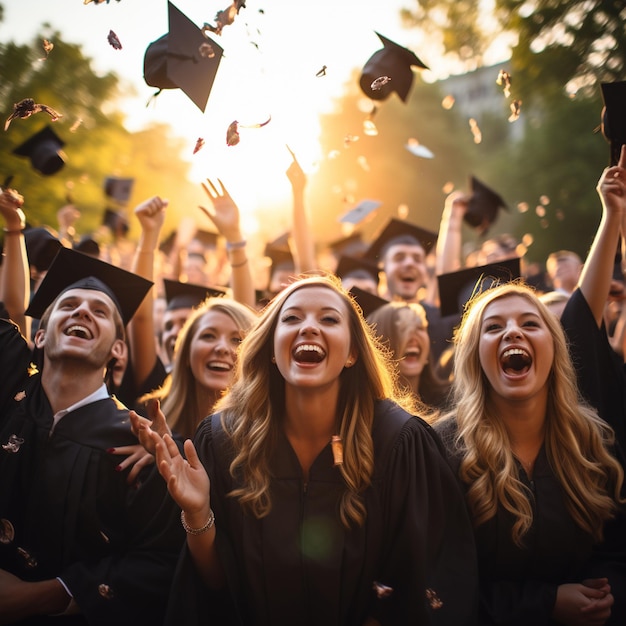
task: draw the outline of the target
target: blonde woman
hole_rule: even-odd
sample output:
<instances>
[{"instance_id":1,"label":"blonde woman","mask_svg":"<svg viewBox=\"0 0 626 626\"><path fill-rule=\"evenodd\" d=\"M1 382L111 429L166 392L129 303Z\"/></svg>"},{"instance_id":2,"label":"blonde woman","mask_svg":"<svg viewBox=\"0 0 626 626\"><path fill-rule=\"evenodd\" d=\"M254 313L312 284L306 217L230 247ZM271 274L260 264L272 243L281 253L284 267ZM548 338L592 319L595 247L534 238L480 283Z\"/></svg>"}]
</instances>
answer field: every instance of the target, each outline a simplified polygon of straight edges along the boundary
<instances>
[{"instance_id":1,"label":"blonde woman","mask_svg":"<svg viewBox=\"0 0 626 626\"><path fill-rule=\"evenodd\" d=\"M383 305L372 312L367 319L381 339L389 348L397 365L401 385L419 401L430 407L442 407L445 403L449 386L448 382L438 378L431 364L430 339L428 333L428 322L425 310L421 304L395 301Z\"/></svg>"},{"instance_id":2,"label":"blonde woman","mask_svg":"<svg viewBox=\"0 0 626 626\"><path fill-rule=\"evenodd\" d=\"M207 299L194 309L181 330L176 342L172 369L161 388L146 396L142 400L158 399L170 429L182 438L192 438L201 420L213 412L213 407L231 383L234 375L238 348L245 335L256 321L256 313L247 306L227 297L214 297Z\"/></svg>"},{"instance_id":3,"label":"blonde woman","mask_svg":"<svg viewBox=\"0 0 626 626\"><path fill-rule=\"evenodd\" d=\"M542 304L531 289L519 283L510 283L487 290L472 301L455 336L455 359L452 406L454 410L434 425L444 441L463 488L475 529L481 586L481 625L505 624L624 624L624 529L623 470L612 454L613 432L592 409L580 402L564 335L558 319Z\"/></svg>"},{"instance_id":4,"label":"blonde woman","mask_svg":"<svg viewBox=\"0 0 626 626\"><path fill-rule=\"evenodd\" d=\"M400 405L387 359L357 307L335 276L304 277L285 287L266 307L259 321L242 342L235 381L213 415L202 422L193 441L185 441L185 460L170 437L161 438L143 423L139 429L142 440L148 438L156 445L158 466L182 512L182 522L188 534L186 547L170 597L169 624L235 623L260 625L297 624L351 625L400 624L474 624L477 601L476 563L471 528L460 490L433 429Z\"/></svg>"}]
</instances>

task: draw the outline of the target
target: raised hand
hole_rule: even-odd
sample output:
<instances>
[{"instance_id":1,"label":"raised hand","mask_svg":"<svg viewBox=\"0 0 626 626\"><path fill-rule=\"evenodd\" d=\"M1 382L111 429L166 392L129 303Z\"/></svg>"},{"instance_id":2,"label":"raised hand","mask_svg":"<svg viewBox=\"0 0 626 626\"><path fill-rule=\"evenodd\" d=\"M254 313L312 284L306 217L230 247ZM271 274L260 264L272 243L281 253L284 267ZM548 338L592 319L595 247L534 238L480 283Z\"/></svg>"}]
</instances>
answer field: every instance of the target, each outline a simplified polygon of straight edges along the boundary
<instances>
[{"instance_id":1,"label":"raised hand","mask_svg":"<svg viewBox=\"0 0 626 626\"><path fill-rule=\"evenodd\" d=\"M212 205L210 210L200 205L199 207L211 221L215 226L220 234L224 236L227 241L233 243L241 241L240 218L239 208L230 195L221 180L217 179L219 187L208 178L206 184L202 182L202 187L210 200Z\"/></svg>"}]
</instances>

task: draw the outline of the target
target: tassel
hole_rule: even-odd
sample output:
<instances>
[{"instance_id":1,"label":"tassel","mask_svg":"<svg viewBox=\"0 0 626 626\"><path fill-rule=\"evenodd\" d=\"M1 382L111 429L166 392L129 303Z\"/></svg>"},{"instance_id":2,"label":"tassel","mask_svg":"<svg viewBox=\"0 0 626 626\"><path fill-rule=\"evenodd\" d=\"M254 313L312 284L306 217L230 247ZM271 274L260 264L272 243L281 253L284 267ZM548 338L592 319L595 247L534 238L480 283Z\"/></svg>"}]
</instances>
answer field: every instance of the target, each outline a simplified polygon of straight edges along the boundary
<instances>
[{"instance_id":1,"label":"tassel","mask_svg":"<svg viewBox=\"0 0 626 626\"><path fill-rule=\"evenodd\" d=\"M331 445L335 467L343 464L343 447L341 437L337 435L333 435L331 439Z\"/></svg>"}]
</instances>

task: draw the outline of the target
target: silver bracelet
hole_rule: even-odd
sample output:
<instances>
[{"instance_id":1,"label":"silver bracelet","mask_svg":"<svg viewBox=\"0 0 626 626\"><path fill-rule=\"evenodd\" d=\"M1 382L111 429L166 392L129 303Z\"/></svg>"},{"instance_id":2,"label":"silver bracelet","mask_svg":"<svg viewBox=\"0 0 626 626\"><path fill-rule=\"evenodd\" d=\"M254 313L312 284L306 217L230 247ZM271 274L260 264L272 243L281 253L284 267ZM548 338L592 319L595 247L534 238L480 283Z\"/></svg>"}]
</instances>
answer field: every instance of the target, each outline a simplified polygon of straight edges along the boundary
<instances>
[{"instance_id":1,"label":"silver bracelet","mask_svg":"<svg viewBox=\"0 0 626 626\"><path fill-rule=\"evenodd\" d=\"M195 529L191 527L187 524L183 510L181 510L181 516L180 514L181 523L183 527L187 534L193 535L197 535L201 534L205 532L214 526L215 521L215 517L211 508L209 518L205 524L200 528Z\"/></svg>"},{"instance_id":2,"label":"silver bracelet","mask_svg":"<svg viewBox=\"0 0 626 626\"><path fill-rule=\"evenodd\" d=\"M228 251L244 248L247 244L247 240L242 240L238 242L232 242L234 243L228 242L226 243L226 247Z\"/></svg>"}]
</instances>

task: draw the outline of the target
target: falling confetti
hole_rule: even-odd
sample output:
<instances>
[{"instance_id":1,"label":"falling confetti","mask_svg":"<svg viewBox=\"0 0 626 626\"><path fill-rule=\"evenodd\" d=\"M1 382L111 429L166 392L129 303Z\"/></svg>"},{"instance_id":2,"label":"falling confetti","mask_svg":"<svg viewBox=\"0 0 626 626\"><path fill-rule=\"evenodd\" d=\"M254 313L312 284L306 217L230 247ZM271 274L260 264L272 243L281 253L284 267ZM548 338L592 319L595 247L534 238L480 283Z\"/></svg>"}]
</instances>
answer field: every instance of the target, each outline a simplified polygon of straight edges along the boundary
<instances>
[{"instance_id":1,"label":"falling confetti","mask_svg":"<svg viewBox=\"0 0 626 626\"><path fill-rule=\"evenodd\" d=\"M54 46L54 44L48 40L47 39L43 39L42 46L46 56L39 59L40 61L44 61L48 59L49 53L53 50Z\"/></svg>"},{"instance_id":2,"label":"falling confetti","mask_svg":"<svg viewBox=\"0 0 626 626\"><path fill-rule=\"evenodd\" d=\"M36 113L43 111L50 115L52 122L57 121L62 115L50 107L44 104L36 104L32 98L26 98L13 105L13 113L6 119L4 130L7 130L13 119L19 118L21 119L25 119Z\"/></svg>"},{"instance_id":3,"label":"falling confetti","mask_svg":"<svg viewBox=\"0 0 626 626\"><path fill-rule=\"evenodd\" d=\"M382 76L377 78L371 83L371 89L374 91L378 91L392 80L389 76Z\"/></svg>"},{"instance_id":4,"label":"falling confetti","mask_svg":"<svg viewBox=\"0 0 626 626\"><path fill-rule=\"evenodd\" d=\"M434 154L425 146L419 143L417 139L413 138L409 138L406 145L405 144L406 149L414 155L419 157L431 159L434 158Z\"/></svg>"},{"instance_id":5,"label":"falling confetti","mask_svg":"<svg viewBox=\"0 0 626 626\"><path fill-rule=\"evenodd\" d=\"M455 99L454 96L450 95L446 95L443 99L441 105L445 110L449 110L452 109L455 103Z\"/></svg>"},{"instance_id":6,"label":"falling confetti","mask_svg":"<svg viewBox=\"0 0 626 626\"><path fill-rule=\"evenodd\" d=\"M363 131L366 136L378 136L378 129L375 124L371 119L366 119L363 123Z\"/></svg>"},{"instance_id":7,"label":"falling confetti","mask_svg":"<svg viewBox=\"0 0 626 626\"><path fill-rule=\"evenodd\" d=\"M107 39L109 43L113 48L117 50L121 50L122 49L122 45L118 37L114 31L110 29Z\"/></svg>"},{"instance_id":8,"label":"falling confetti","mask_svg":"<svg viewBox=\"0 0 626 626\"><path fill-rule=\"evenodd\" d=\"M69 131L73 133L77 131L77 130L83 122L83 119L79 117L76 120L72 125L69 130Z\"/></svg>"},{"instance_id":9,"label":"falling confetti","mask_svg":"<svg viewBox=\"0 0 626 626\"><path fill-rule=\"evenodd\" d=\"M513 100L510 105L511 114L508 119L509 122L513 122L519 119L521 112L521 108L522 100Z\"/></svg>"},{"instance_id":10,"label":"falling confetti","mask_svg":"<svg viewBox=\"0 0 626 626\"><path fill-rule=\"evenodd\" d=\"M327 66L325 65L323 65L321 69L316 73L316 77L321 77L326 75Z\"/></svg>"},{"instance_id":11,"label":"falling confetti","mask_svg":"<svg viewBox=\"0 0 626 626\"><path fill-rule=\"evenodd\" d=\"M352 144L358 141L359 141L360 137L356 135L353 135L349 134L344 137L344 146L345 148L349 148Z\"/></svg>"},{"instance_id":12,"label":"falling confetti","mask_svg":"<svg viewBox=\"0 0 626 626\"><path fill-rule=\"evenodd\" d=\"M496 82L498 85L503 87L503 92L506 98L510 97L511 91L510 92L511 84L511 77L509 73L504 70L500 70Z\"/></svg>"},{"instance_id":13,"label":"falling confetti","mask_svg":"<svg viewBox=\"0 0 626 626\"><path fill-rule=\"evenodd\" d=\"M473 135L475 145L476 144L480 144L482 141L482 134L477 122L474 118L470 118L469 123L470 129Z\"/></svg>"},{"instance_id":14,"label":"falling confetti","mask_svg":"<svg viewBox=\"0 0 626 626\"><path fill-rule=\"evenodd\" d=\"M228 146L233 146L238 144L240 140L239 128L260 128L267 125L271 120L271 114L268 119L261 123L252 124L248 125L241 124L237 121L233 121L229 126L227 130L227 138L226 138Z\"/></svg>"},{"instance_id":15,"label":"falling confetti","mask_svg":"<svg viewBox=\"0 0 626 626\"><path fill-rule=\"evenodd\" d=\"M195 154L205 145L205 141L203 138L199 137L196 142L193 152L193 154Z\"/></svg>"}]
</instances>

